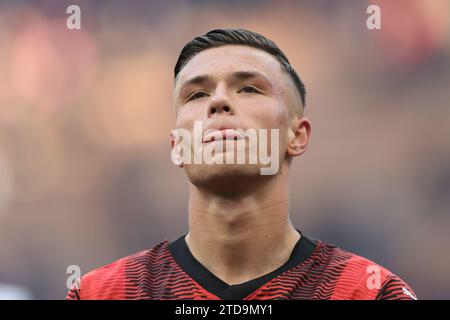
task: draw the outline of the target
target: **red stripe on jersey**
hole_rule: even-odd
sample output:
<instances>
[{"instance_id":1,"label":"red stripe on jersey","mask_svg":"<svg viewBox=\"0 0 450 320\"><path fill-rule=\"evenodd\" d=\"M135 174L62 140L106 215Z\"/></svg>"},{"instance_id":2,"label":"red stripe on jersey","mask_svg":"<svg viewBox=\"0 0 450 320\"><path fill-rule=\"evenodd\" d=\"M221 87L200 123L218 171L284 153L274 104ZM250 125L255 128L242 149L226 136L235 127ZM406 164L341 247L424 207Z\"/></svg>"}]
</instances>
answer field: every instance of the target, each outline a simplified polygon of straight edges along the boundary
<instances>
[{"instance_id":1,"label":"red stripe on jersey","mask_svg":"<svg viewBox=\"0 0 450 320\"><path fill-rule=\"evenodd\" d=\"M241 285L229 286L213 275L209 275L196 260L191 265L186 263L192 256L182 263L188 269L183 269L170 250L169 241L163 241L152 248L121 259L106 266L93 270L81 278L81 289L70 289L65 299L142 299L165 300L179 299L196 300L217 300L224 297L233 298L233 294L243 288L241 292L243 299L250 300L283 299L414 299L415 295L411 288L401 279L384 268L366 259L318 240L313 242L306 237L295 247L296 253L291 256L289 263L280 268L280 272L275 271L267 275ZM187 246L183 247L183 242L178 242L177 257L184 254L189 257ZM206 291L205 275L218 283ZM379 270L379 281L373 277L374 270ZM248 292L249 286L253 292ZM181 237L178 241L184 241Z\"/></svg>"}]
</instances>

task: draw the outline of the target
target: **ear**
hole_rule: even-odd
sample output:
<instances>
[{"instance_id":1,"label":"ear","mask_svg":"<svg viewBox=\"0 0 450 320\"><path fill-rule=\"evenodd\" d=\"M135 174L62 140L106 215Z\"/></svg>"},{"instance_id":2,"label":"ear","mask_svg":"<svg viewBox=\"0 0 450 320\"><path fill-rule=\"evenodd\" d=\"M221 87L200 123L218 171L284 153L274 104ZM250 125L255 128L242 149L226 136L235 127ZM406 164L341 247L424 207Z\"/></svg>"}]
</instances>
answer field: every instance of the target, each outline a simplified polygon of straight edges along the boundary
<instances>
[{"instance_id":1,"label":"ear","mask_svg":"<svg viewBox=\"0 0 450 320\"><path fill-rule=\"evenodd\" d=\"M291 124L291 126L288 131L288 139L287 143L286 154L290 157L295 157L299 156L305 152L309 142L311 131L311 123L309 119L303 116L294 119Z\"/></svg>"},{"instance_id":2,"label":"ear","mask_svg":"<svg viewBox=\"0 0 450 320\"><path fill-rule=\"evenodd\" d=\"M176 130L172 130L170 134L171 154L171 159L174 164L180 168L184 166L181 154L180 155L180 150L179 146L180 140L177 134L176 135Z\"/></svg>"}]
</instances>

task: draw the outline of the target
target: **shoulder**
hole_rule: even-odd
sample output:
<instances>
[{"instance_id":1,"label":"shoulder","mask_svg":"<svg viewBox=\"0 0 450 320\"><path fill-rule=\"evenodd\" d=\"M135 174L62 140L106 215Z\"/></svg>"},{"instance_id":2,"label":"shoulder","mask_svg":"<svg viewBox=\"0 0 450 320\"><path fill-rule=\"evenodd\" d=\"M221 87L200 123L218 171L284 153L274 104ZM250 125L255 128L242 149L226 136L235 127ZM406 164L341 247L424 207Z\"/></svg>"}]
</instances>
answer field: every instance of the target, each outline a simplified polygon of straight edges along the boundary
<instances>
[{"instance_id":1,"label":"shoulder","mask_svg":"<svg viewBox=\"0 0 450 320\"><path fill-rule=\"evenodd\" d=\"M163 264L170 254L168 250L169 240L163 240L150 249L144 250L122 258L103 266L92 270L81 277L79 288L72 287L67 294L66 299L86 299L90 300L101 299L125 299L126 279L133 276L133 273L139 273L141 268L150 267L155 264Z\"/></svg>"},{"instance_id":2,"label":"shoulder","mask_svg":"<svg viewBox=\"0 0 450 320\"><path fill-rule=\"evenodd\" d=\"M409 285L398 276L386 268L369 259L327 243L317 240L317 245L314 257L316 264L320 265L324 268L324 272L329 275L333 282L334 287L332 299L354 299L358 300L375 299L406 299L410 300L416 298L415 294Z\"/></svg>"}]
</instances>

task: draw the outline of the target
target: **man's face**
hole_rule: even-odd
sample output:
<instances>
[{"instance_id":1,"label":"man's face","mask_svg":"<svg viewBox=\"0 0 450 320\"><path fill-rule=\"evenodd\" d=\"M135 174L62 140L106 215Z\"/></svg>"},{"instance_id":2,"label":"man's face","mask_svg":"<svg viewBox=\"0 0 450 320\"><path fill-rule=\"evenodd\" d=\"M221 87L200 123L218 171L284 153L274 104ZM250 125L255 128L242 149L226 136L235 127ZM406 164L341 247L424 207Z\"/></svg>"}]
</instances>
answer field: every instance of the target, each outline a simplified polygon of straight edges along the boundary
<instances>
[{"instance_id":1,"label":"man's face","mask_svg":"<svg viewBox=\"0 0 450 320\"><path fill-rule=\"evenodd\" d=\"M202 137L206 136L208 129L222 130L227 129L241 129L245 131L249 129L267 129L267 148L271 151L271 145L270 133L271 129L278 129L279 135L279 154L277 155L279 163L285 160L290 122L294 115L302 114L302 108L298 92L290 77L282 68L276 58L261 50L245 46L233 46L229 45L205 50L194 56L180 72L175 83L174 94L174 104L177 115L176 122L176 129L186 129L194 136L194 122L202 121ZM228 181L237 182L242 178L260 175L261 163L251 164L244 164L194 164L184 163L184 167L191 182L195 185L209 185ZM201 144L206 147L216 143L224 143L224 141L208 141L204 139ZM223 153L236 152L237 150L230 150L224 147ZM231 138L224 134L223 139L237 139L231 134ZM246 150L247 161L250 150L247 143ZM190 143L192 156L195 148Z\"/></svg>"}]
</instances>

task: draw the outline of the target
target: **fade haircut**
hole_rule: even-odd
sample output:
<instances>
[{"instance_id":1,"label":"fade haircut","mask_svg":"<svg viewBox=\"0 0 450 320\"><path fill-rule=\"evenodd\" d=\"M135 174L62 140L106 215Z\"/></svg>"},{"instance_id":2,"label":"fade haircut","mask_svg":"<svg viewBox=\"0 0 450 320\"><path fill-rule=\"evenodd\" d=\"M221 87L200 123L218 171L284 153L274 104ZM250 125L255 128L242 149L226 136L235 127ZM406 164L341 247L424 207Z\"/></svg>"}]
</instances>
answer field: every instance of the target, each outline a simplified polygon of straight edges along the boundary
<instances>
[{"instance_id":1,"label":"fade haircut","mask_svg":"<svg viewBox=\"0 0 450 320\"><path fill-rule=\"evenodd\" d=\"M196 37L184 46L179 56L174 69L174 79L176 79L179 73L188 62L197 54L203 51L211 48L215 48L227 45L244 45L262 50L274 56L280 63L282 67L289 75L293 81L301 97L302 106L305 107L306 90L304 84L290 63L288 59L278 46L272 41L258 33L243 29L215 29L201 36Z\"/></svg>"}]
</instances>

